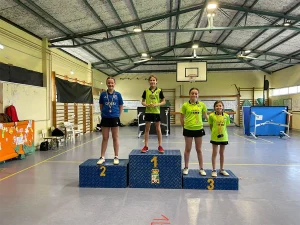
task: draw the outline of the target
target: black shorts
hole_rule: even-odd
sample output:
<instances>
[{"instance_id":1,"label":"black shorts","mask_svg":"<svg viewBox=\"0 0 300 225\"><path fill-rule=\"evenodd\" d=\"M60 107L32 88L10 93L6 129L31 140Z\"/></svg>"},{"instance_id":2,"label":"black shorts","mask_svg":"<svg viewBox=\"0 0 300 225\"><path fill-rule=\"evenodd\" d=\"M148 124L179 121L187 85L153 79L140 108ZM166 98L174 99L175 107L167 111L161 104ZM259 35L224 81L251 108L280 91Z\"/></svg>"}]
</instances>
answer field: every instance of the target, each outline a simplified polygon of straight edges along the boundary
<instances>
[{"instance_id":1,"label":"black shorts","mask_svg":"<svg viewBox=\"0 0 300 225\"><path fill-rule=\"evenodd\" d=\"M197 130L193 130L183 129L183 136L188 137L201 137L205 135L205 133L204 129Z\"/></svg>"},{"instance_id":2,"label":"black shorts","mask_svg":"<svg viewBox=\"0 0 300 225\"><path fill-rule=\"evenodd\" d=\"M210 143L214 145L228 145L228 141L220 142L212 141L211 139Z\"/></svg>"},{"instance_id":3,"label":"black shorts","mask_svg":"<svg viewBox=\"0 0 300 225\"><path fill-rule=\"evenodd\" d=\"M118 117L114 117L116 118L102 118L101 120L101 124L100 122L101 127L118 127L120 124L120 118Z\"/></svg>"},{"instance_id":4,"label":"black shorts","mask_svg":"<svg viewBox=\"0 0 300 225\"><path fill-rule=\"evenodd\" d=\"M161 121L160 114L145 113L144 121L145 120L147 122L157 122Z\"/></svg>"}]
</instances>

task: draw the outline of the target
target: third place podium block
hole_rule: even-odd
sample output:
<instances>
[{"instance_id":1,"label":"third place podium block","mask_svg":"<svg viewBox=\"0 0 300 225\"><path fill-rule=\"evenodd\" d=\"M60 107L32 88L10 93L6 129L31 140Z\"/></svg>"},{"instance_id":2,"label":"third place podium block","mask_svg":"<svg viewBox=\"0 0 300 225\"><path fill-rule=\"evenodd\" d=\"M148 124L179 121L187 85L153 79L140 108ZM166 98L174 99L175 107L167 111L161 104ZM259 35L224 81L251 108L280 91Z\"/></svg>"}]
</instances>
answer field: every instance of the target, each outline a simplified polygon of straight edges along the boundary
<instances>
[{"instance_id":1,"label":"third place podium block","mask_svg":"<svg viewBox=\"0 0 300 225\"><path fill-rule=\"evenodd\" d=\"M182 188L182 183L181 160L181 155L180 150L165 150L164 154L160 154L157 150L150 150L145 153L141 153L140 150L132 150L129 156L129 187L134 188L163 188L178 189Z\"/></svg>"},{"instance_id":2,"label":"third place podium block","mask_svg":"<svg viewBox=\"0 0 300 225\"><path fill-rule=\"evenodd\" d=\"M230 170L226 170L229 174L229 176L224 176L219 173L219 170L217 170L218 174L217 177L211 177L211 170L205 170L207 174L206 176L202 176L199 174L199 170L191 169L190 168L188 175L183 175L183 188L186 189L196 189L217 190L238 190L238 184L239 180Z\"/></svg>"},{"instance_id":3,"label":"third place podium block","mask_svg":"<svg viewBox=\"0 0 300 225\"><path fill-rule=\"evenodd\" d=\"M106 159L102 165L97 165L97 161L100 159L89 159L82 163L79 167L79 186L82 187L106 188L126 188L128 184L127 172L128 168L128 159L119 159L119 165L114 165L112 159Z\"/></svg>"}]
</instances>

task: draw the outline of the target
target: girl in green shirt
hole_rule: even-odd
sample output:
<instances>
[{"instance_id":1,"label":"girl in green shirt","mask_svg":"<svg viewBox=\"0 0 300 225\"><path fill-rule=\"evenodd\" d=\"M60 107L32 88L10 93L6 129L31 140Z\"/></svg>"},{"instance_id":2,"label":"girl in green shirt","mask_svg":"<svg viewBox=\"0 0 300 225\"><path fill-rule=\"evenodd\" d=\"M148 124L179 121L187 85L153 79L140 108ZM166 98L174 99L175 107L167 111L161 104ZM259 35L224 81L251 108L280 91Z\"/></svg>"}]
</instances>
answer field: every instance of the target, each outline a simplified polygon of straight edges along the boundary
<instances>
[{"instance_id":1,"label":"girl in green shirt","mask_svg":"<svg viewBox=\"0 0 300 225\"><path fill-rule=\"evenodd\" d=\"M210 143L212 143L213 152L212 153L212 166L213 168L212 173L212 177L217 177L216 164L216 159L218 151L218 146L220 146L219 155L220 153L220 174L224 175L225 176L229 176L229 175L224 169L224 155L225 147L228 143L228 135L226 125L230 124L230 120L229 115L223 112L224 106L223 102L221 101L216 101L214 104L214 108L215 112L210 114L209 117L208 121L210 125L211 133L211 139Z\"/></svg>"},{"instance_id":2,"label":"girl in green shirt","mask_svg":"<svg viewBox=\"0 0 300 225\"><path fill-rule=\"evenodd\" d=\"M182 105L180 121L183 128L183 135L185 138L185 150L184 155L185 167L182 174L187 175L188 173L188 166L190 154L192 146L193 138L195 141L195 145L199 163L199 171L202 176L206 176L206 173L203 167L202 140L202 136L204 136L205 132L203 128L202 115L207 119L207 110L206 105L202 102L198 102L199 90L196 88L191 88L189 92L190 100Z\"/></svg>"}]
</instances>

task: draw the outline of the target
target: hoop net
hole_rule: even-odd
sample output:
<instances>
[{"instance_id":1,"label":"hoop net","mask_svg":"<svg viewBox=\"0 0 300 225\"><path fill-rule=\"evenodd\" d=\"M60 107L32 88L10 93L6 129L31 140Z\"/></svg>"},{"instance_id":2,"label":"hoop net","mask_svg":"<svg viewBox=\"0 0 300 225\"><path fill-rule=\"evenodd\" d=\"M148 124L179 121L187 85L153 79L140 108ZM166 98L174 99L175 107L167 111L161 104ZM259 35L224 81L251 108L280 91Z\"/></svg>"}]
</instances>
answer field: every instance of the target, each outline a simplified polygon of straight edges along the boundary
<instances>
[{"instance_id":1,"label":"hoop net","mask_svg":"<svg viewBox=\"0 0 300 225\"><path fill-rule=\"evenodd\" d=\"M189 77L189 81L192 83L196 81L196 79L197 75L195 74L189 74L188 77Z\"/></svg>"}]
</instances>

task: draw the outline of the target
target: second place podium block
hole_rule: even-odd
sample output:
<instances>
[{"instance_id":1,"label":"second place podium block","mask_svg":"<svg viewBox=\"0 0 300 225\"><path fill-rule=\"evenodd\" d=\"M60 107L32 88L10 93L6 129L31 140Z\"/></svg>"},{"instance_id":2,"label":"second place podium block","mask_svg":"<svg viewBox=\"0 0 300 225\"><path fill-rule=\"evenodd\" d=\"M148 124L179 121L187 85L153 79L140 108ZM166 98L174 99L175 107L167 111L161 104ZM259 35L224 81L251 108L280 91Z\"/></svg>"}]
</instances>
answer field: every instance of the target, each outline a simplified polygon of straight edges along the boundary
<instances>
[{"instance_id":1,"label":"second place podium block","mask_svg":"<svg viewBox=\"0 0 300 225\"><path fill-rule=\"evenodd\" d=\"M114 165L112 159L106 159L105 163L101 165L97 165L97 161L100 159L89 159L82 163L79 167L79 186L82 187L106 188L126 188L128 185L128 159L119 159L119 165Z\"/></svg>"},{"instance_id":2,"label":"second place podium block","mask_svg":"<svg viewBox=\"0 0 300 225\"><path fill-rule=\"evenodd\" d=\"M129 156L129 187L134 188L163 188L178 189L182 188L182 183L181 160L181 155L180 150L165 150L164 154L160 154L157 150L150 150L145 153L141 153L140 150L132 150Z\"/></svg>"}]
</instances>

